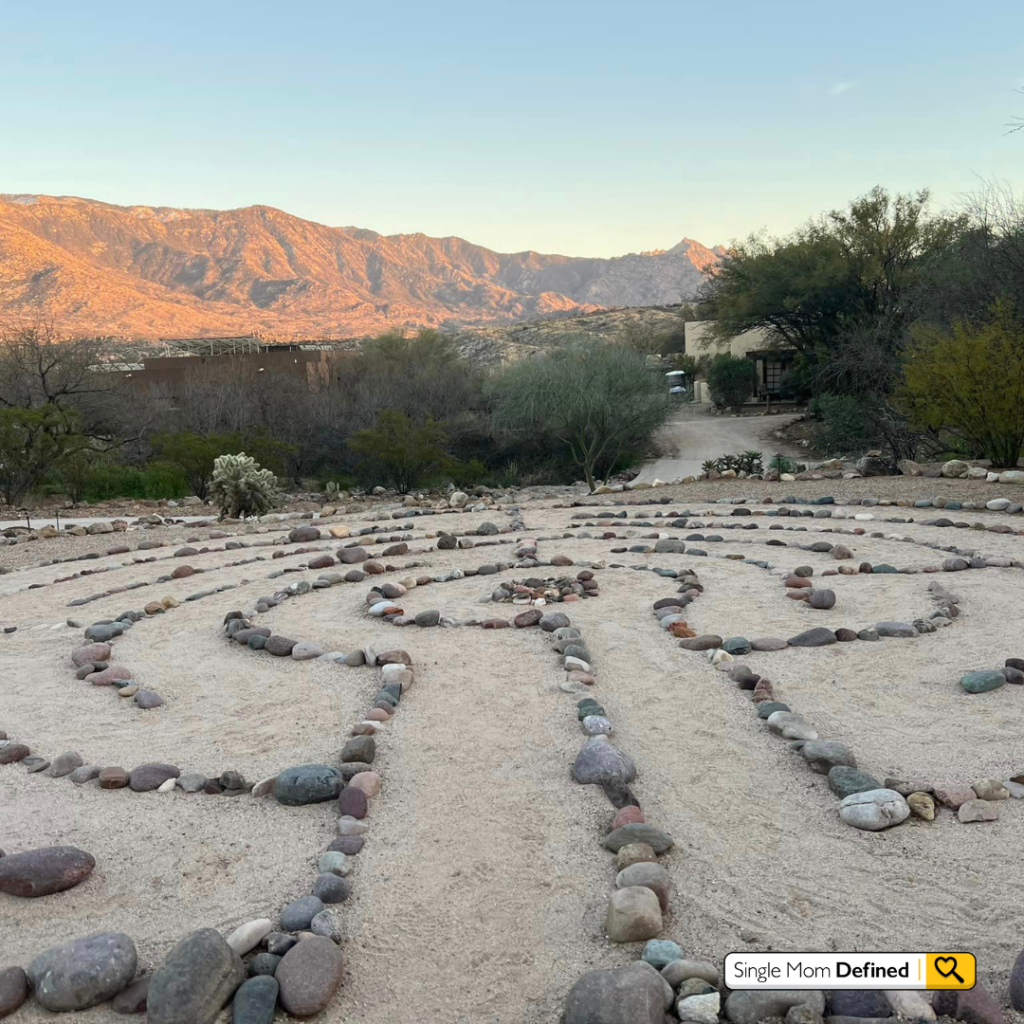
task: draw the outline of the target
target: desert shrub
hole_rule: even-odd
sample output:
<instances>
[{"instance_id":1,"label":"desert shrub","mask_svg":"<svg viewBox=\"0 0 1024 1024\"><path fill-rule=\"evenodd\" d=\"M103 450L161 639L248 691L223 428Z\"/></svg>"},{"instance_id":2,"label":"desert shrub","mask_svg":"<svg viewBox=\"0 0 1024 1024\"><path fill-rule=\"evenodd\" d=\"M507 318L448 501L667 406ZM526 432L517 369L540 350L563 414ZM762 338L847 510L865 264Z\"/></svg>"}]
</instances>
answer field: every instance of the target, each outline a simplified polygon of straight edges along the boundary
<instances>
[{"instance_id":1,"label":"desert shrub","mask_svg":"<svg viewBox=\"0 0 1024 1024\"><path fill-rule=\"evenodd\" d=\"M851 451L863 447L871 441L871 404L863 398L846 395L821 395L811 400L808 411L821 422L816 433L816 446L827 454Z\"/></svg>"},{"instance_id":2,"label":"desert shrub","mask_svg":"<svg viewBox=\"0 0 1024 1024\"><path fill-rule=\"evenodd\" d=\"M350 449L365 458L356 471L365 478L369 473L369 479L382 478L401 492L408 492L421 480L444 469L449 458L445 447L446 435L443 425L429 418L419 425L413 422L405 413L395 409L381 411L376 426L356 432L347 442Z\"/></svg>"},{"instance_id":3,"label":"desert shrub","mask_svg":"<svg viewBox=\"0 0 1024 1024\"><path fill-rule=\"evenodd\" d=\"M946 430L963 440L974 454L989 458L996 466L1016 466L1024 444L1024 328L1009 303L999 302L993 307L989 320L976 324L956 323L951 331L929 326L916 327L906 360L903 383L897 397L911 421L934 430Z\"/></svg>"},{"instance_id":4,"label":"desert shrub","mask_svg":"<svg viewBox=\"0 0 1024 1024\"><path fill-rule=\"evenodd\" d=\"M787 457L781 454L775 454L769 462L769 468L777 470L780 474L785 473L793 473L797 471L797 464Z\"/></svg>"},{"instance_id":5,"label":"desert shrub","mask_svg":"<svg viewBox=\"0 0 1024 1024\"><path fill-rule=\"evenodd\" d=\"M252 457L240 453L236 455L222 455L215 460L209 496L220 506L221 515L238 518L265 514L273 506L277 481L275 476L269 469L262 469Z\"/></svg>"},{"instance_id":6,"label":"desert shrub","mask_svg":"<svg viewBox=\"0 0 1024 1024\"><path fill-rule=\"evenodd\" d=\"M719 410L730 409L740 411L743 405L751 396L755 387L755 365L753 361L744 357L735 357L724 352L712 358L707 367L707 379L712 401Z\"/></svg>"},{"instance_id":7,"label":"desert shrub","mask_svg":"<svg viewBox=\"0 0 1024 1024\"><path fill-rule=\"evenodd\" d=\"M14 407L0 408L0 500L9 505L16 504L43 479L47 472L58 467L63 459L82 446L84 440L77 430L77 415L72 411L64 411L53 404L33 409Z\"/></svg>"},{"instance_id":8,"label":"desert shrub","mask_svg":"<svg viewBox=\"0 0 1024 1024\"><path fill-rule=\"evenodd\" d=\"M570 343L543 356L520 362L502 371L491 382L489 394L494 403L493 420L496 435L516 444L516 453L531 449L539 454L534 470L535 475L544 465L561 462L582 472L592 492L598 478L604 478L644 457L652 450L654 433L664 423L674 406L660 372L652 368L645 354L625 345L593 343Z\"/></svg>"}]
</instances>

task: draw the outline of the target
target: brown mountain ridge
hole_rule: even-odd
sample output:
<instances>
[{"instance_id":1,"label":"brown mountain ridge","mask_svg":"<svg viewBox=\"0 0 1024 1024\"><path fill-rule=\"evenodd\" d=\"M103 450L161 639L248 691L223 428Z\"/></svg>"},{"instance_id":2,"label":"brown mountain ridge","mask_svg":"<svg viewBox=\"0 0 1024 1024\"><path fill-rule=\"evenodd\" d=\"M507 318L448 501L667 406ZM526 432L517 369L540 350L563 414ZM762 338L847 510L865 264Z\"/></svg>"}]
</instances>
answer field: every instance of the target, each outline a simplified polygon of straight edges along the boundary
<instances>
[{"instance_id":1,"label":"brown mountain ridge","mask_svg":"<svg viewBox=\"0 0 1024 1024\"><path fill-rule=\"evenodd\" d=\"M723 252L685 238L672 249L605 259L547 255L534 252L499 253L456 237L435 238L420 234L383 235L353 227L328 227L263 205L223 211L112 205L87 199L33 195L0 195L0 325L47 322L68 333L146 338L256 334L271 339L359 337L395 328L487 326L548 317L578 315L610 307L671 305L692 297L704 272Z\"/></svg>"}]
</instances>

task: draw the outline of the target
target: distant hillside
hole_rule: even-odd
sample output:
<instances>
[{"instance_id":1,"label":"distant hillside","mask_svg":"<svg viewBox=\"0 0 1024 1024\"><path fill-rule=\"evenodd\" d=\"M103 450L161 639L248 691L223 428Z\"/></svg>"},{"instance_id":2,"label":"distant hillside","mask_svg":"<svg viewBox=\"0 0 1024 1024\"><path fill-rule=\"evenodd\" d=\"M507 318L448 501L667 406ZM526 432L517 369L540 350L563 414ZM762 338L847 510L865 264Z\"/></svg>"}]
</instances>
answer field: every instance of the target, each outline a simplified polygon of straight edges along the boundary
<instances>
[{"instance_id":1,"label":"distant hillside","mask_svg":"<svg viewBox=\"0 0 1024 1024\"><path fill-rule=\"evenodd\" d=\"M577 316L533 321L502 326L463 329L453 333L460 352L481 365L492 366L516 361L538 353L548 348L577 340L596 340L621 341L632 336L638 338L672 332L682 332L685 323L680 305L618 308L603 310Z\"/></svg>"},{"instance_id":2,"label":"distant hillside","mask_svg":"<svg viewBox=\"0 0 1024 1024\"><path fill-rule=\"evenodd\" d=\"M86 199L4 194L0 198L0 325L46 321L67 332L140 338L258 334L271 339L361 337L389 329L434 326L455 329L585 313L607 307L669 305L693 297L704 270L723 253L686 238L670 250L603 259L577 258L528 252L504 255L454 237L433 238L420 234L384 236L365 229L327 227L262 205L229 211L115 206Z\"/></svg>"}]
</instances>

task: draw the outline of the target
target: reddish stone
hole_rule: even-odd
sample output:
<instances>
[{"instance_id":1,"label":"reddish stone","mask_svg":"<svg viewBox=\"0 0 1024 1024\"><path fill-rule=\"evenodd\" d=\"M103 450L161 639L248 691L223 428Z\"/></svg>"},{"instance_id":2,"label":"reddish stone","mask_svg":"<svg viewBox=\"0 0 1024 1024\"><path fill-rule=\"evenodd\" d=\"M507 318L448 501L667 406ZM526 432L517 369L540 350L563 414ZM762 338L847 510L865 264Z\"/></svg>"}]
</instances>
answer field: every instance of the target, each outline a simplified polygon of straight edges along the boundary
<instances>
[{"instance_id":1,"label":"reddish stone","mask_svg":"<svg viewBox=\"0 0 1024 1024\"><path fill-rule=\"evenodd\" d=\"M0 765L15 763L22 760L30 754L30 749L27 745L19 743L10 743L0 749Z\"/></svg>"},{"instance_id":2,"label":"reddish stone","mask_svg":"<svg viewBox=\"0 0 1024 1024\"><path fill-rule=\"evenodd\" d=\"M640 808L634 805L627 805L618 811L611 824L609 831L613 831L622 826L635 823L640 824L645 823L645 819L643 813Z\"/></svg>"},{"instance_id":3,"label":"reddish stone","mask_svg":"<svg viewBox=\"0 0 1024 1024\"><path fill-rule=\"evenodd\" d=\"M513 621L516 628L526 628L537 624L543 616L543 612L538 608L531 608L516 615Z\"/></svg>"},{"instance_id":4,"label":"reddish stone","mask_svg":"<svg viewBox=\"0 0 1024 1024\"><path fill-rule=\"evenodd\" d=\"M72 651L71 659L75 666L80 667L92 663L109 661L112 651L111 644L98 642L81 646Z\"/></svg>"},{"instance_id":5,"label":"reddish stone","mask_svg":"<svg viewBox=\"0 0 1024 1024\"><path fill-rule=\"evenodd\" d=\"M370 721L383 722L387 721L389 716L381 708L373 707L364 716L366 720Z\"/></svg>"},{"instance_id":6,"label":"reddish stone","mask_svg":"<svg viewBox=\"0 0 1024 1024\"><path fill-rule=\"evenodd\" d=\"M354 736L365 735L375 735L377 730L371 725L359 723L352 728L350 735Z\"/></svg>"},{"instance_id":7,"label":"reddish stone","mask_svg":"<svg viewBox=\"0 0 1024 1024\"><path fill-rule=\"evenodd\" d=\"M362 566L363 571L368 574L374 574L372 575L382 574L386 571L385 566L378 562L374 561L366 561Z\"/></svg>"},{"instance_id":8,"label":"reddish stone","mask_svg":"<svg viewBox=\"0 0 1024 1024\"><path fill-rule=\"evenodd\" d=\"M689 627L686 621L680 620L669 625L668 632L673 636L679 638L692 638L696 636L695 631Z\"/></svg>"},{"instance_id":9,"label":"reddish stone","mask_svg":"<svg viewBox=\"0 0 1024 1024\"><path fill-rule=\"evenodd\" d=\"M563 603L570 603L577 602L581 600L580 596L572 593L567 594L562 598Z\"/></svg>"},{"instance_id":10,"label":"reddish stone","mask_svg":"<svg viewBox=\"0 0 1024 1024\"><path fill-rule=\"evenodd\" d=\"M78 885L93 871L96 861L89 853L71 846L54 846L6 856L0 859L0 891L17 896L35 898L63 891Z\"/></svg>"},{"instance_id":11,"label":"reddish stone","mask_svg":"<svg viewBox=\"0 0 1024 1024\"><path fill-rule=\"evenodd\" d=\"M511 624L508 620L493 618L482 621L481 625L483 629L499 629L510 628Z\"/></svg>"},{"instance_id":12,"label":"reddish stone","mask_svg":"<svg viewBox=\"0 0 1024 1024\"><path fill-rule=\"evenodd\" d=\"M170 575L173 578L178 579L188 577L195 573L195 569L188 565L182 565L174 569Z\"/></svg>"},{"instance_id":13,"label":"reddish stone","mask_svg":"<svg viewBox=\"0 0 1024 1024\"><path fill-rule=\"evenodd\" d=\"M101 770L98 777L100 789L114 789L127 787L128 783L128 774L125 769L118 767L108 767Z\"/></svg>"},{"instance_id":14,"label":"reddish stone","mask_svg":"<svg viewBox=\"0 0 1024 1024\"><path fill-rule=\"evenodd\" d=\"M773 686L770 680L764 677L761 677L754 688L751 699L755 703L760 703L764 701L773 699L774 695L773 690Z\"/></svg>"},{"instance_id":15,"label":"reddish stone","mask_svg":"<svg viewBox=\"0 0 1024 1024\"><path fill-rule=\"evenodd\" d=\"M311 569L321 569L330 567L336 564L336 560L329 554L322 554L308 561L308 567Z\"/></svg>"},{"instance_id":16,"label":"reddish stone","mask_svg":"<svg viewBox=\"0 0 1024 1024\"><path fill-rule=\"evenodd\" d=\"M573 560L567 556L563 555L556 555L549 561L552 566L564 567L574 565Z\"/></svg>"},{"instance_id":17,"label":"reddish stone","mask_svg":"<svg viewBox=\"0 0 1024 1024\"><path fill-rule=\"evenodd\" d=\"M567 673L567 680L571 682L579 682L589 686L596 684L596 678L590 673L585 672L581 670L573 670Z\"/></svg>"},{"instance_id":18,"label":"reddish stone","mask_svg":"<svg viewBox=\"0 0 1024 1024\"><path fill-rule=\"evenodd\" d=\"M132 679L132 673L127 667L120 665L113 665L101 671L89 674L86 678L87 681L96 686L108 686L113 685L120 681Z\"/></svg>"},{"instance_id":19,"label":"reddish stone","mask_svg":"<svg viewBox=\"0 0 1024 1024\"><path fill-rule=\"evenodd\" d=\"M808 577L794 576L790 576L785 581L784 585L788 588L810 588L814 586L812 582Z\"/></svg>"},{"instance_id":20,"label":"reddish stone","mask_svg":"<svg viewBox=\"0 0 1024 1024\"><path fill-rule=\"evenodd\" d=\"M346 786L338 796L338 815L347 815L359 819L365 818L367 811L367 795L361 787Z\"/></svg>"}]
</instances>

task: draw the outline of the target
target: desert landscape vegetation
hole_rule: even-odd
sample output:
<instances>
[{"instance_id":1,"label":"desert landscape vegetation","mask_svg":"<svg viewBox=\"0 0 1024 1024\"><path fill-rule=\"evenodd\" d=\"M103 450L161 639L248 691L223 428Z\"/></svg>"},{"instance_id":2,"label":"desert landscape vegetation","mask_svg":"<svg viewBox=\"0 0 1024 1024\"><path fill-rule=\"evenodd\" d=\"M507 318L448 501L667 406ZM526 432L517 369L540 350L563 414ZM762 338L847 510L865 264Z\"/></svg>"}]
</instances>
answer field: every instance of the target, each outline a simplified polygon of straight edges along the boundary
<instances>
[{"instance_id":1,"label":"desert landscape vegetation","mask_svg":"<svg viewBox=\"0 0 1024 1024\"><path fill-rule=\"evenodd\" d=\"M297 1019L333 1024L1024 1024L1024 918L1018 893L1024 810L1024 199L995 174L954 198L908 188L884 158L883 137L906 158L872 100L869 134L898 188L829 172L862 183L822 211L795 165L717 200L723 218L763 193L787 210L786 228L684 238L668 248L630 252L593 213L613 195L639 226L680 152L732 180L701 137L644 121L676 10L635 38L630 18L583 30L553 4L524 44L515 22L475 8L472 28L399 5L388 36L368 34L380 14L323 12L296 64L280 13L225 25L211 8L183 50L154 36L124 47L154 63L135 78L76 20L97 70L75 88L115 90L114 106L67 102L97 138L152 147L178 186L163 206L63 194L91 165L59 103L47 105L72 167L0 193L0 1016L14 1023L274 1024ZM451 202L477 211L480 236L333 226L251 200L256 186L292 177L315 198L319 176L363 173L415 183L425 210ZM726 955L909 952L973 954L977 982L968 988L733 987ZM429 27L478 36L496 69L516 42L501 118L465 90L468 49ZM559 226L608 238L597 256L515 249L507 240ZM358 104L309 83L353 69L312 59L341 38L360 41ZM784 130L784 110L765 115L749 90L724 123L747 164L765 140L743 117ZM176 201L206 177L235 148L230 210ZM799 133L829 134L838 100L867 86L859 75L834 81ZM300 161L303 133L361 143L314 166ZM188 117L185 130L127 113L164 78L175 90L145 111ZM452 52L452 69L386 46L416 23L415 51ZM125 148L121 170L106 152L98 166L126 195L136 151ZM606 123L645 139L639 178ZM7 49L14 63L38 66L35 27ZM593 72L592 30L627 65ZM723 111L733 85L718 69L706 104ZM571 98L543 46L562 39ZM11 135L31 151L25 111L11 111ZM858 61L881 61L887 39L873 33ZM809 70L779 39L779 64ZM246 86L205 76L241 67ZM211 95L236 108L210 123ZM834 24L837 53L857 33ZM620 98L601 91L604 79L629 85ZM250 160L242 124L261 144ZM1003 146L1024 141L1012 120ZM104 33L126 31L97 11Z\"/></svg>"}]
</instances>

